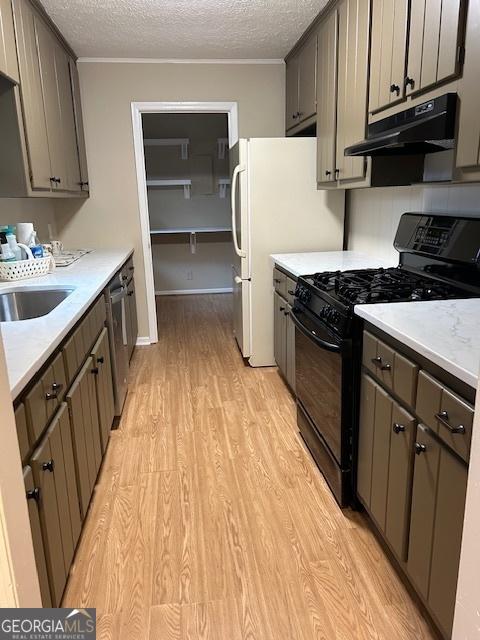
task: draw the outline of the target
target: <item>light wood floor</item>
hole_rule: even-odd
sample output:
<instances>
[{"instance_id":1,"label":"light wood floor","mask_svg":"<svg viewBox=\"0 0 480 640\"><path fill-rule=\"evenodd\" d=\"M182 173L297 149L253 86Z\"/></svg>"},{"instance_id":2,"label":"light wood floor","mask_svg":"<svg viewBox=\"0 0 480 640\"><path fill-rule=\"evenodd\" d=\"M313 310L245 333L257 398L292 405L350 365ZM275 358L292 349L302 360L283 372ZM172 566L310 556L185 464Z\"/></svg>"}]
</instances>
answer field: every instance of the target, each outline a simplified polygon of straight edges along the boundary
<instances>
[{"instance_id":1,"label":"light wood floor","mask_svg":"<svg viewBox=\"0 0 480 640\"><path fill-rule=\"evenodd\" d=\"M294 402L275 369L254 369L244 366L231 334L231 295L160 298L158 303L160 343L136 350L129 393L119 431L113 432L64 600L64 607L97 607L100 640L181 640L185 639L244 640L410 640L434 637L359 513L340 510L298 437Z\"/></svg>"}]
</instances>

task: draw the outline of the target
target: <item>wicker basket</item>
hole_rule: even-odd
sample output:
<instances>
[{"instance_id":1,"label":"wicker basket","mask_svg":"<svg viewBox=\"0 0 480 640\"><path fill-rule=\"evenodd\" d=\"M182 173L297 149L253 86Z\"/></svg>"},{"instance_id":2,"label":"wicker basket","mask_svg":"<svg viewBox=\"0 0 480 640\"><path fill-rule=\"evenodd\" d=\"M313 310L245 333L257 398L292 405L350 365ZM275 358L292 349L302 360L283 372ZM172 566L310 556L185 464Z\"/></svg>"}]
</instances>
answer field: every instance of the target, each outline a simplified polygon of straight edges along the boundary
<instances>
[{"instance_id":1,"label":"wicker basket","mask_svg":"<svg viewBox=\"0 0 480 640\"><path fill-rule=\"evenodd\" d=\"M56 266L51 256L48 256L43 258L24 260L12 262L0 262L0 280L5 281L14 281L27 279L45 275L52 272Z\"/></svg>"}]
</instances>

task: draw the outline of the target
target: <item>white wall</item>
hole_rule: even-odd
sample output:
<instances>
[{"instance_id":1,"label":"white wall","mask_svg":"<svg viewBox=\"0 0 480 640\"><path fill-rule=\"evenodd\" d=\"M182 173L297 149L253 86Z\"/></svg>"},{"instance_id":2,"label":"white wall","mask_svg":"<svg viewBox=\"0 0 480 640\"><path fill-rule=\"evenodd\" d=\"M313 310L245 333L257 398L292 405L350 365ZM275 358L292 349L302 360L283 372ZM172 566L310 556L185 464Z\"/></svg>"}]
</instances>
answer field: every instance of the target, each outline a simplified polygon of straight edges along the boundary
<instances>
[{"instance_id":1,"label":"white wall","mask_svg":"<svg viewBox=\"0 0 480 640\"><path fill-rule=\"evenodd\" d=\"M349 230L348 239L348 249L377 255L396 264L398 263L398 254L393 247L393 242L400 217L405 212L426 211L476 215L480 215L480 185L454 185L453 186L417 187L394 187L359 189L347 192L347 205Z\"/></svg>"},{"instance_id":2,"label":"white wall","mask_svg":"<svg viewBox=\"0 0 480 640\"><path fill-rule=\"evenodd\" d=\"M42 242L48 242L49 238L48 224L52 226L52 232L56 234L55 217L55 210L53 200L50 199L36 198L25 199L21 198L0 198L0 226L8 224L15 224L18 222L33 222Z\"/></svg>"},{"instance_id":3,"label":"white wall","mask_svg":"<svg viewBox=\"0 0 480 640\"><path fill-rule=\"evenodd\" d=\"M79 67L84 117L91 197L85 202L60 202L56 205L58 229L62 240L68 245L89 245L95 248L133 245L135 257L140 336L148 336L148 324L140 222L134 155L131 105L132 101L234 101L238 103L239 133L240 137L283 136L285 128L285 67L279 64L170 64L83 62Z\"/></svg>"}]
</instances>

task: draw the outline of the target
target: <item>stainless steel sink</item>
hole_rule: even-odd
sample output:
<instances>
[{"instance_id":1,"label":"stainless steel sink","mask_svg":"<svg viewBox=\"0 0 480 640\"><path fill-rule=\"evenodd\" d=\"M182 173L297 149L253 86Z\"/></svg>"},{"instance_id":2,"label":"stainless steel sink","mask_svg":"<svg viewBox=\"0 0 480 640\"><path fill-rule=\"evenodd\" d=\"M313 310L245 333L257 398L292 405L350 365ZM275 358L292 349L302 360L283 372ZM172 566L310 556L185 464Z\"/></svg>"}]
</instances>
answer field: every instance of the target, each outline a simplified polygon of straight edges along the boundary
<instances>
[{"instance_id":1,"label":"stainless steel sink","mask_svg":"<svg viewBox=\"0 0 480 640\"><path fill-rule=\"evenodd\" d=\"M41 317L46 315L54 309L74 291L74 287L18 287L4 291L0 291L0 322L26 320Z\"/></svg>"}]
</instances>

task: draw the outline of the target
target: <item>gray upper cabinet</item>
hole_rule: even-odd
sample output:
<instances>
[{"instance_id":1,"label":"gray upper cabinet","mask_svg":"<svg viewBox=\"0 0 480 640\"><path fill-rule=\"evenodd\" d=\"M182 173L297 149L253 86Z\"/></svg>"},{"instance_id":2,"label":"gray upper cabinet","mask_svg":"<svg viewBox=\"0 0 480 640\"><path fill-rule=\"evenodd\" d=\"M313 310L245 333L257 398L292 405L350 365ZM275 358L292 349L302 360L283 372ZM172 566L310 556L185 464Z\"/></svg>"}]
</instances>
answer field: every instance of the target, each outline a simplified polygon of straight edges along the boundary
<instances>
[{"instance_id":1,"label":"gray upper cabinet","mask_svg":"<svg viewBox=\"0 0 480 640\"><path fill-rule=\"evenodd\" d=\"M0 0L0 73L17 83L19 82L19 75L16 52L15 35L14 30L12 8L10 0Z\"/></svg>"},{"instance_id":2,"label":"gray upper cabinet","mask_svg":"<svg viewBox=\"0 0 480 640\"><path fill-rule=\"evenodd\" d=\"M23 175L25 193L18 193L18 183L13 194L8 194L8 184L1 186L2 195L32 195L57 196L80 195L88 180L78 88L77 79L72 82L70 65L71 57L63 42L29 0L12 0L15 30L16 52L18 59L20 83L19 88L21 111L15 119L20 134L10 144L8 151L9 157L16 159L16 173ZM19 149L24 161L18 161ZM0 163L7 161L0 157Z\"/></svg>"},{"instance_id":3,"label":"gray upper cabinet","mask_svg":"<svg viewBox=\"0 0 480 640\"><path fill-rule=\"evenodd\" d=\"M371 48L369 111L373 112L388 106L405 96L405 70L407 46L408 0L372 0L372 25Z\"/></svg>"},{"instance_id":4,"label":"gray upper cabinet","mask_svg":"<svg viewBox=\"0 0 480 640\"><path fill-rule=\"evenodd\" d=\"M462 56L462 48L464 3L460 0L411 0L407 74L405 81L407 95L430 88L439 83L456 76L460 71Z\"/></svg>"},{"instance_id":5,"label":"gray upper cabinet","mask_svg":"<svg viewBox=\"0 0 480 640\"><path fill-rule=\"evenodd\" d=\"M80 187L82 191L89 191L89 182L84 129L83 118L81 102L79 78L77 66L74 60L70 59L69 62L70 77L74 111L76 137L79 157L80 179Z\"/></svg>"},{"instance_id":6,"label":"gray upper cabinet","mask_svg":"<svg viewBox=\"0 0 480 640\"><path fill-rule=\"evenodd\" d=\"M315 115L317 106L316 97L317 55L317 36L313 33L296 53L287 60L286 67L286 126L287 130L297 126Z\"/></svg>"}]
</instances>

